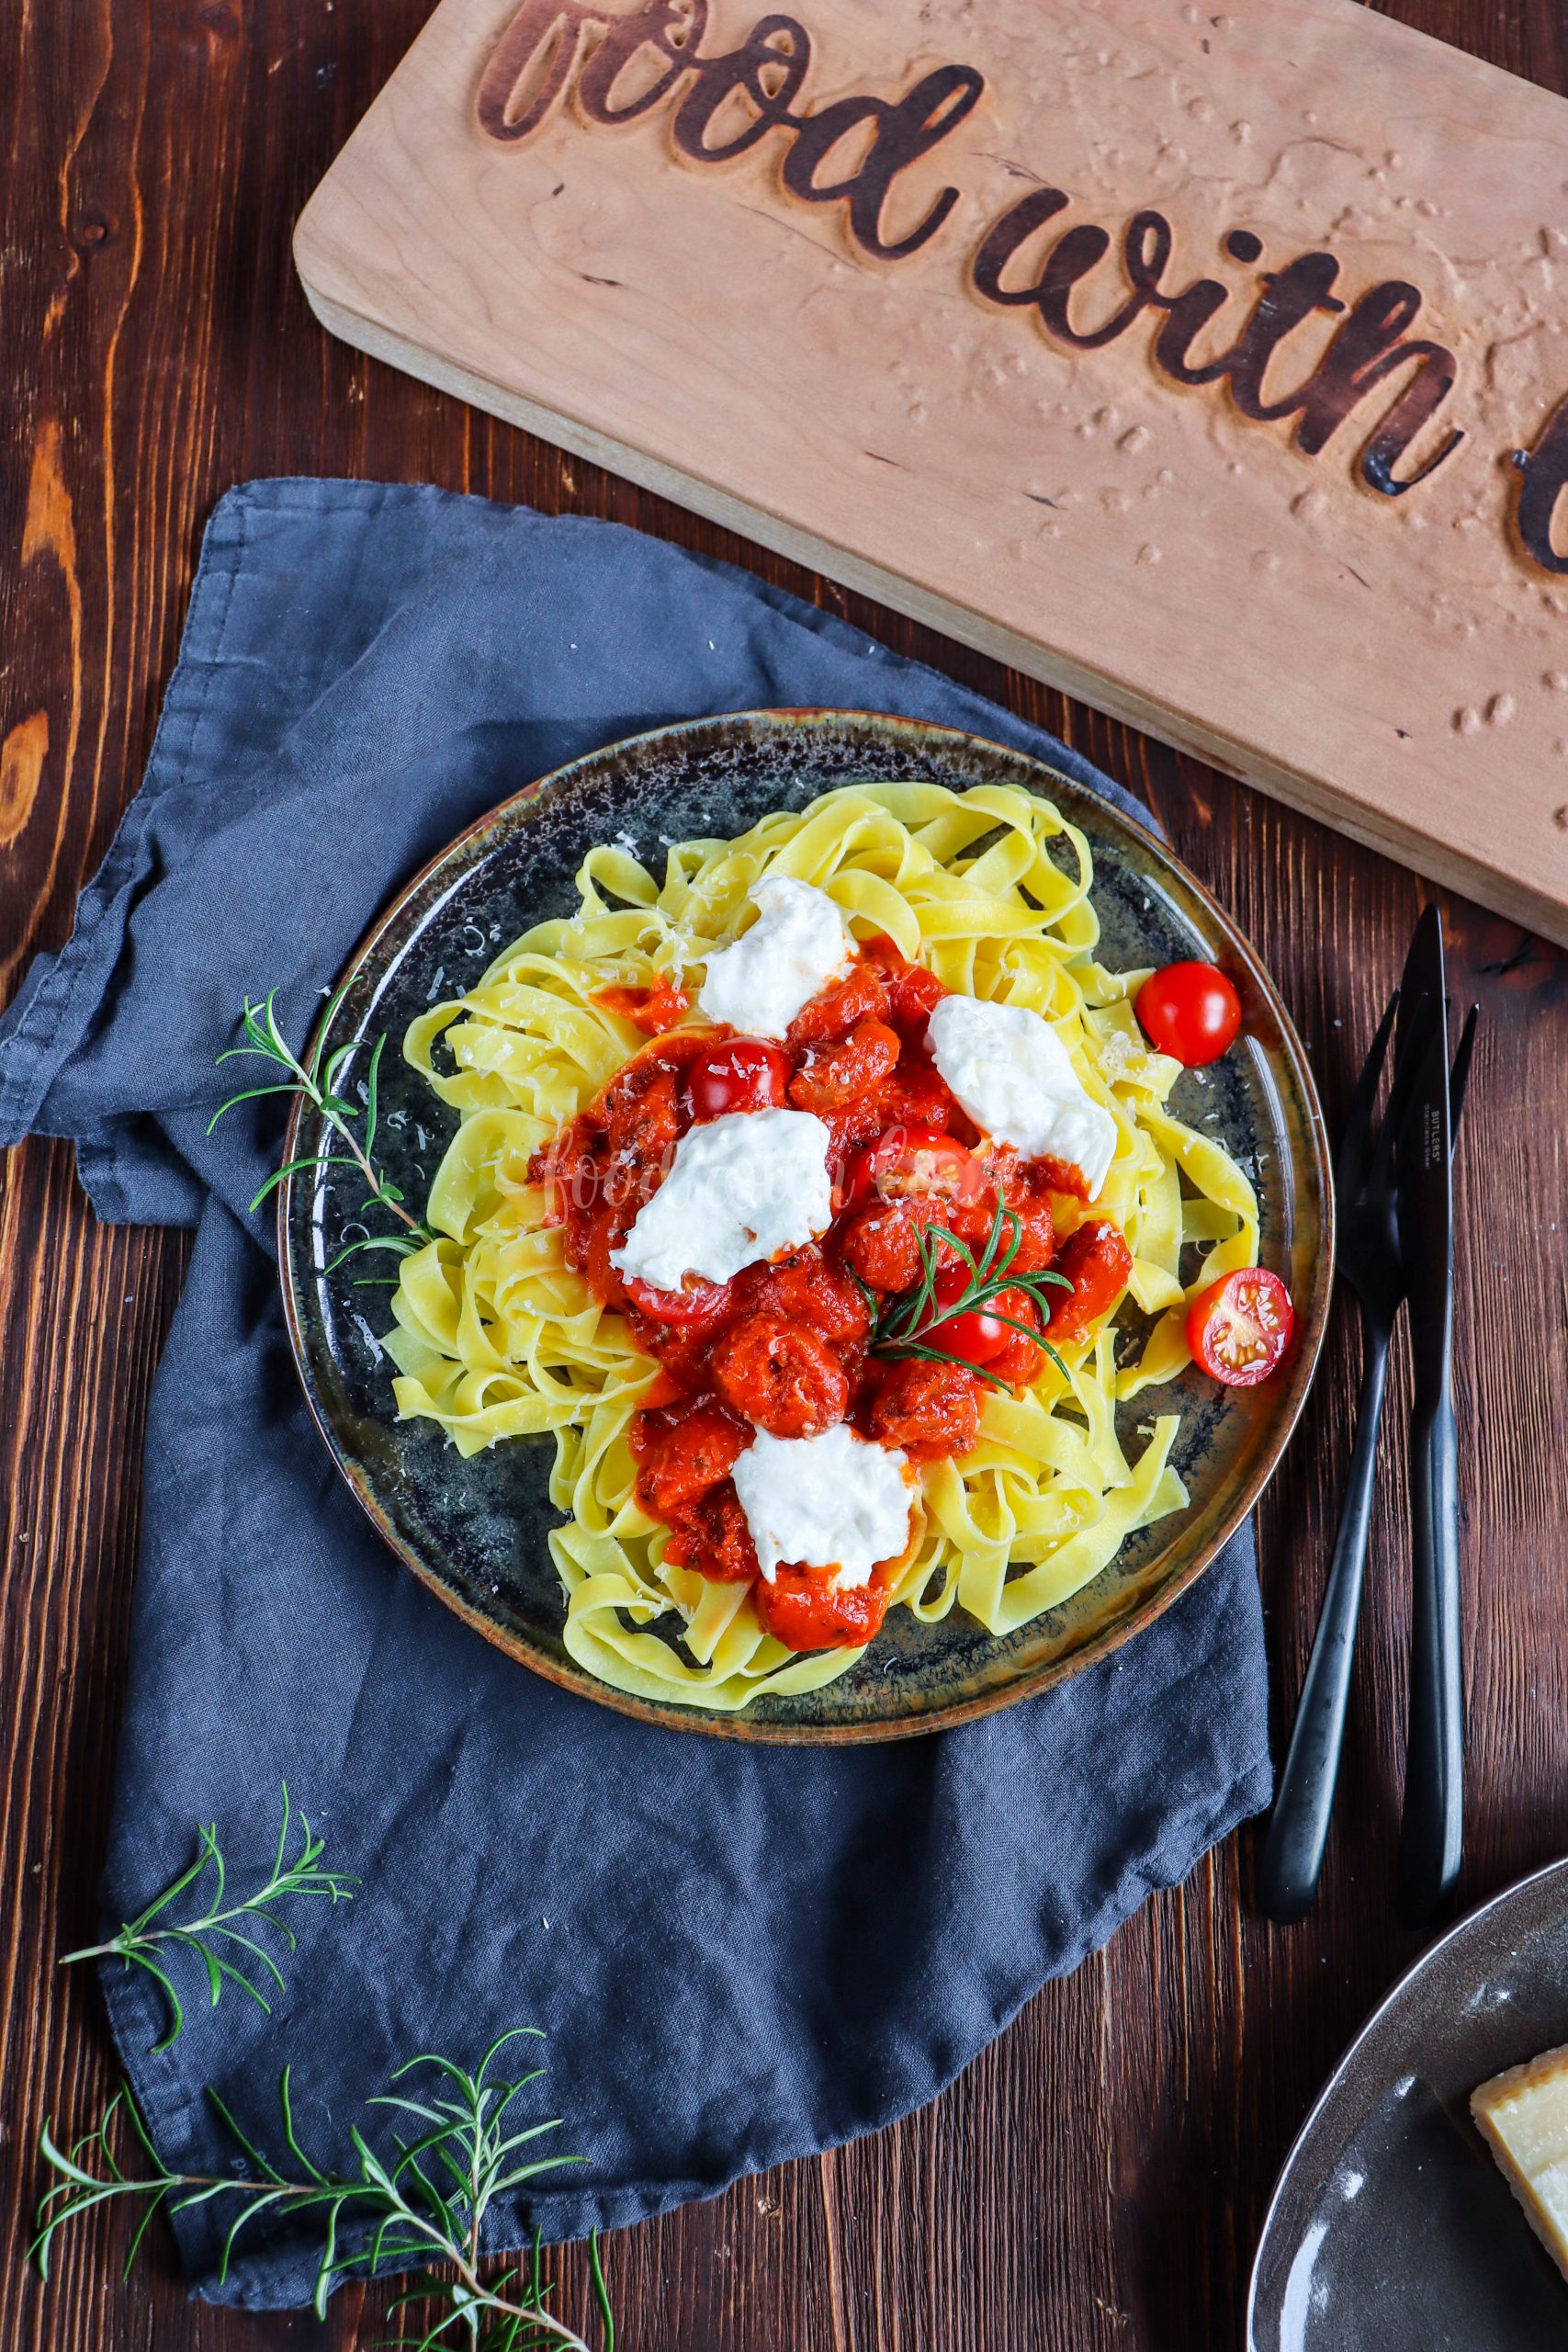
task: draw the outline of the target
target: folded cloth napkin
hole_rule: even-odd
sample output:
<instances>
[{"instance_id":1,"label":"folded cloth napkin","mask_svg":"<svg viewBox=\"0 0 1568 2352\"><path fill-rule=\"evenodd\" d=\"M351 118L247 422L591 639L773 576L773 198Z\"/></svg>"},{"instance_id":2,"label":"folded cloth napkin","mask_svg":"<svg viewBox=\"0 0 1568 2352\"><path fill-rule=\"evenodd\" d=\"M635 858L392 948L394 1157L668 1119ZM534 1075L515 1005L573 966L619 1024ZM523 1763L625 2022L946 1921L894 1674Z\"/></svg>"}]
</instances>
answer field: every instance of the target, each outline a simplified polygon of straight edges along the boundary
<instances>
[{"instance_id":1,"label":"folded cloth napkin","mask_svg":"<svg viewBox=\"0 0 1568 2352\"><path fill-rule=\"evenodd\" d=\"M162 1997L141 1972L109 1966L104 1983L120 2053L161 2155L178 2169L211 2172L233 2155L200 2090L213 2083L253 2140L276 2153L278 2072L292 2058L297 2124L319 2159L349 2162L348 2130L392 2066L429 2049L471 2064L510 2026L547 2029L549 2109L570 2118L560 2143L586 2158L505 2211L496 2246L638 2222L761 2167L871 2132L936 2095L1049 1976L1067 1971L1269 1796L1264 1650L1250 1530L1137 1642L1055 1692L946 1734L863 1748L755 1746L648 1727L549 1685L468 1632L385 1552L316 1439L289 1361L267 1216L246 1212L282 1128L229 1119L207 1136L241 997L277 983L285 1031L296 1040L378 906L447 841L525 782L612 740L679 718L778 704L880 708L954 724L1046 756L1125 808L1138 805L1061 744L850 628L740 572L602 522L540 516L428 489L284 479L237 488L212 518L149 770L60 955L37 961L0 1034L0 1142L35 1132L74 1138L80 1177L102 1218L197 1227L195 1250L149 1412L141 1562L103 1917L111 1926L139 1910L191 1858L194 1825L216 1819L236 1885L265 1876L285 1781L361 1888L351 1907L294 1904L299 1945L270 2017L232 1991L210 2012L195 1962L183 2037L157 2056ZM220 2218L204 2207L176 2224L197 2291L260 2308L304 2301L313 2267L304 2237L260 2230L219 2285Z\"/></svg>"}]
</instances>

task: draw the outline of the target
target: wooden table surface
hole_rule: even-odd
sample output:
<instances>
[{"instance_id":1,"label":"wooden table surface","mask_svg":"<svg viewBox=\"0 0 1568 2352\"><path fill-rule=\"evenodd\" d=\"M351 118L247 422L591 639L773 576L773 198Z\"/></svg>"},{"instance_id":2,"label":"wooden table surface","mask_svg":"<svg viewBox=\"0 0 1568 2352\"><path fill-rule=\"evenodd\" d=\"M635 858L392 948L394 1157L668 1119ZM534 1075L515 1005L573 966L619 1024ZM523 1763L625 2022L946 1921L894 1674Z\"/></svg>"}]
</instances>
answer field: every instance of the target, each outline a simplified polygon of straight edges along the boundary
<instances>
[{"instance_id":1,"label":"wooden table surface","mask_svg":"<svg viewBox=\"0 0 1568 2352\"><path fill-rule=\"evenodd\" d=\"M243 477L300 472L415 480L630 524L752 567L1057 731L1145 796L1272 966L1316 1064L1335 1124L1425 890L1412 876L1205 769L327 340L310 319L290 267L288 232L308 193L428 13L429 0L17 0L0 13L0 996L9 999L33 950L55 947L140 776L175 652L201 527L220 492ZM777 2172L608 2244L624 2352L1214 2352L1239 2343L1247 2269L1271 2179L1320 2083L1364 2014L1419 1947L1393 1919L1390 1883L1402 1766L1407 1620L1402 1448L1387 1440L1340 1804L1321 1903L1306 1924L1281 1932L1251 1907L1258 1832L1244 1829L1065 1983L1049 1985L942 2099L875 2139ZM262 2346L368 2345L382 2336L386 2291L341 2293L326 2324L187 2305L167 2239L155 2235L126 2286L120 2219L83 2226L47 2290L23 2268L41 2120L95 2120L114 2073L96 1984L53 1958L88 1937L106 1831L138 1534L139 1464L149 1385L184 1271L180 1237L95 1225L63 1147L13 1153L0 1180L0 1453L6 1490L0 1849L0 2344L17 2352L262 2352ZM1484 1008L1459 1177L1458 1372L1470 1721L1467 1900L1568 1849L1568 1439L1562 1361L1568 1312L1568 961L1473 906L1445 900L1456 991ZM1298 1689L1347 1459L1358 1346L1353 1316L1338 1308L1314 1399L1259 1516L1262 1573L1280 1722ZM1568 90L1568 18L1556 0L1400 0L1405 19L1558 90ZM587 2314L582 2260L558 2257L567 2310Z\"/></svg>"}]
</instances>

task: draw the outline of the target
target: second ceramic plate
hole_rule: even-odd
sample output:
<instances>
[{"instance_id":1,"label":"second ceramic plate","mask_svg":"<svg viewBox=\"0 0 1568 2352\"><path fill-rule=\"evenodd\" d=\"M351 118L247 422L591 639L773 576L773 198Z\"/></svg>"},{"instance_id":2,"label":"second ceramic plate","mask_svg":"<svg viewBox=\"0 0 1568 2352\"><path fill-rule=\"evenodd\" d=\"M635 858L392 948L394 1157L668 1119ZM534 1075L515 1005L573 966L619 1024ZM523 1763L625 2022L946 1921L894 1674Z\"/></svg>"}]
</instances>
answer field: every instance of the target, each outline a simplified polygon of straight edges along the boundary
<instances>
[{"instance_id":1,"label":"second ceramic plate","mask_svg":"<svg viewBox=\"0 0 1568 2352\"><path fill-rule=\"evenodd\" d=\"M1533 2234L1469 2116L1470 2092L1495 2074L1568 2041L1568 1860L1541 1871L1489 1902L1438 1940L1389 1995L1340 2064L1292 2148L1268 2213L1254 2272L1248 2314L1247 2352L1560 2352L1568 2342L1568 2290Z\"/></svg>"},{"instance_id":2,"label":"second ceramic plate","mask_svg":"<svg viewBox=\"0 0 1568 2352\"><path fill-rule=\"evenodd\" d=\"M772 711L693 721L614 745L528 787L462 837L412 884L375 927L352 963L330 1044L378 1031L393 1040L382 1064L382 1152L410 1200L422 1200L456 1122L394 1050L410 1020L434 998L468 986L528 924L574 909L573 874L592 843L629 835L651 865L663 839L736 835L773 808L798 808L826 789L857 779L924 778L961 791L982 782L1014 785L1051 799L1090 838L1104 960L1120 969L1197 956L1222 965L1244 1002L1244 1042L1208 1072L1181 1077L1171 1107L1218 1135L1253 1178L1262 1207L1262 1259L1290 1283L1299 1323L1292 1356L1278 1377L1254 1390L1224 1390L1195 1373L1137 1399L1134 1419L1178 1409L1183 1419L1173 1459L1191 1492L1190 1509L1132 1538L1109 1569L1073 1599L1007 1638L993 1638L959 1612L929 1626L901 1610L852 1673L805 1697L762 1700L736 1718L653 1704L607 1690L570 1659L559 1638L565 1610L547 1542L551 1440L517 1441L464 1463L430 1422L398 1423L367 1293L325 1272L359 1204L316 1179L292 1181L279 1191L279 1252L290 1332L310 1408L341 1470L397 1554L480 1633L536 1670L617 1709L717 1736L794 1740L875 1739L933 1729L1047 1688L1134 1635L1192 1583L1258 1498L1301 1408L1320 1344L1332 1272L1331 1206L1322 1121L1303 1054L1268 977L1227 917L1156 838L1049 766L976 737L903 718L831 711ZM304 1121L288 1155L318 1149L321 1136Z\"/></svg>"}]
</instances>

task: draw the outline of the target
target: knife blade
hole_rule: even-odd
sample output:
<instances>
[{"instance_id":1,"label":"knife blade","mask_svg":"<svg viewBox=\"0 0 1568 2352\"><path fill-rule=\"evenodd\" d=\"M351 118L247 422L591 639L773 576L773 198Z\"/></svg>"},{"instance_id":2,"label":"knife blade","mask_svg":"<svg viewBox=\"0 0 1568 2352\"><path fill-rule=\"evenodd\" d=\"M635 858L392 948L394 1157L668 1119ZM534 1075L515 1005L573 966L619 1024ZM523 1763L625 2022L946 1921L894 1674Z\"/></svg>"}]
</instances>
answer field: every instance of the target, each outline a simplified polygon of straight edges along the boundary
<instances>
[{"instance_id":1,"label":"knife blade","mask_svg":"<svg viewBox=\"0 0 1568 2352\"><path fill-rule=\"evenodd\" d=\"M1443 944L1439 911L1428 907L1414 937L1402 986L1400 1018L1423 1024L1419 1066L1395 1147L1395 1173L1400 1251L1404 1278L1416 1383L1410 1432L1413 1589L1411 1677L1405 1787L1396 1882L1399 1913L1409 1925L1426 1924L1449 1898L1460 1873L1463 1839L1463 1711L1457 1488L1457 1437L1452 1401L1452 1130Z\"/></svg>"}]
</instances>

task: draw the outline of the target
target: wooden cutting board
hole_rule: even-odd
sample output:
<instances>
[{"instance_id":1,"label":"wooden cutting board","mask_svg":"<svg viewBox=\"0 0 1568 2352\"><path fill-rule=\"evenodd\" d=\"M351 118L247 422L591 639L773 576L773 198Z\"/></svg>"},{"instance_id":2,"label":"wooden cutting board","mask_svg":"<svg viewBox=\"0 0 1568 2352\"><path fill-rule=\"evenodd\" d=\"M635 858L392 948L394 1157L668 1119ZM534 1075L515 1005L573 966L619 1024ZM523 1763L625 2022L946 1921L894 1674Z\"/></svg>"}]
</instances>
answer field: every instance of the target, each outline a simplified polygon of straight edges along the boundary
<instances>
[{"instance_id":1,"label":"wooden cutting board","mask_svg":"<svg viewBox=\"0 0 1568 2352\"><path fill-rule=\"evenodd\" d=\"M807 17L757 17L750 0L445 0L303 213L295 254L315 311L349 341L1152 730L1561 940L1568 942L1568 500L1556 495L1568 472L1568 105L1344 0L806 0Z\"/></svg>"}]
</instances>

